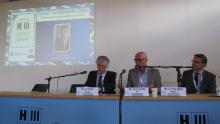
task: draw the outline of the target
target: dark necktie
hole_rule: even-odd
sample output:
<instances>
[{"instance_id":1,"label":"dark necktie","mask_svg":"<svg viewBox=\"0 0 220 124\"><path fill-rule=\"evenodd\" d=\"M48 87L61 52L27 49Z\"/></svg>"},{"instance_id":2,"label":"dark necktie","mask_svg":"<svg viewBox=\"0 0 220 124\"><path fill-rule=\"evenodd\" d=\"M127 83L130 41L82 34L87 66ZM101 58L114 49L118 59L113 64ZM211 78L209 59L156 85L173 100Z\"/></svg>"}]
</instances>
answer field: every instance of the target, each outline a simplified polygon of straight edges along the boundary
<instances>
[{"instance_id":1,"label":"dark necktie","mask_svg":"<svg viewBox=\"0 0 220 124\"><path fill-rule=\"evenodd\" d=\"M98 86L100 89L99 93L102 93L103 92L102 81L102 75L100 73L98 81Z\"/></svg>"},{"instance_id":2,"label":"dark necktie","mask_svg":"<svg viewBox=\"0 0 220 124\"><path fill-rule=\"evenodd\" d=\"M194 78L196 86L198 87L198 81L199 83L198 77L199 73L195 73L195 77Z\"/></svg>"}]
</instances>

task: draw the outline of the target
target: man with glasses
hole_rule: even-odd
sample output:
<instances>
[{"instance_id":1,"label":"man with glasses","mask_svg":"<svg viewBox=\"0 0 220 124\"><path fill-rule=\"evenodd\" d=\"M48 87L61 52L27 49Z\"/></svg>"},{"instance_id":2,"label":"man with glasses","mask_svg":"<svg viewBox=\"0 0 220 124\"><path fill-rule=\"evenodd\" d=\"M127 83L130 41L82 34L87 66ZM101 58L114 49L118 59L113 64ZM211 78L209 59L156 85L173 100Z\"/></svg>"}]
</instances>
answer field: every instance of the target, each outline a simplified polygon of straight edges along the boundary
<instances>
[{"instance_id":1,"label":"man with glasses","mask_svg":"<svg viewBox=\"0 0 220 124\"><path fill-rule=\"evenodd\" d=\"M161 86L161 77L158 69L152 68L148 68L146 67L148 60L147 54L143 51L139 51L141 52L137 52L134 59L136 66L135 64L135 68L129 70L128 77L127 87L147 87L151 88L155 87L160 88Z\"/></svg>"},{"instance_id":2,"label":"man with glasses","mask_svg":"<svg viewBox=\"0 0 220 124\"><path fill-rule=\"evenodd\" d=\"M187 89L187 93L215 93L216 83L216 76L212 73L205 70L203 69L206 67L207 63L207 57L203 54L195 54L193 59L192 62L192 69L184 71L183 74L181 84L182 87L186 87Z\"/></svg>"},{"instance_id":3,"label":"man with glasses","mask_svg":"<svg viewBox=\"0 0 220 124\"><path fill-rule=\"evenodd\" d=\"M109 58L106 56L99 56L96 61L97 69L96 71L90 71L88 77L86 81L85 86L92 87L99 87L99 93L115 94L116 77L116 72L110 71L107 70L110 62Z\"/></svg>"}]
</instances>

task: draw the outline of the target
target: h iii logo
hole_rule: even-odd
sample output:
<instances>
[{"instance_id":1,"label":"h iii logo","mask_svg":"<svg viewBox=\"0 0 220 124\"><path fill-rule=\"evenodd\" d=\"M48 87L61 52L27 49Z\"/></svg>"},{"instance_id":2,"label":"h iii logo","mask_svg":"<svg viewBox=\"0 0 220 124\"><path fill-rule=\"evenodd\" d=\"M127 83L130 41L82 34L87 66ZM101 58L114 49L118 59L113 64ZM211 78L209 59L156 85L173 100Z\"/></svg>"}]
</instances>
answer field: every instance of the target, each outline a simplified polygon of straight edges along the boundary
<instances>
[{"instance_id":1,"label":"h iii logo","mask_svg":"<svg viewBox=\"0 0 220 124\"><path fill-rule=\"evenodd\" d=\"M41 109L39 108L32 108L26 107L28 108L21 107L23 108L18 108L18 124L22 124L23 123L28 124L32 124L32 123L36 124L40 124L40 121L41 117L40 119L41 115L40 117L41 113Z\"/></svg>"},{"instance_id":2,"label":"h iii logo","mask_svg":"<svg viewBox=\"0 0 220 124\"><path fill-rule=\"evenodd\" d=\"M193 112L190 112L186 113L178 113L178 124L208 124L208 113Z\"/></svg>"}]
</instances>

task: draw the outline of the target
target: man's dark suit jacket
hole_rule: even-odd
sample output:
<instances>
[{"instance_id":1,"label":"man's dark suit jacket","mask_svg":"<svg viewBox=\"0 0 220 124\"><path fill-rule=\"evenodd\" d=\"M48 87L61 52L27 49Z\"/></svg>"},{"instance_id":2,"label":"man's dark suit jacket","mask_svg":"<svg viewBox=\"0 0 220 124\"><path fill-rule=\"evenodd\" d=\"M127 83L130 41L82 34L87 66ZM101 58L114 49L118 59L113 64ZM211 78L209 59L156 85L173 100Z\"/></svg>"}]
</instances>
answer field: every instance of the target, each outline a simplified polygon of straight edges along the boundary
<instances>
[{"instance_id":1,"label":"man's dark suit jacket","mask_svg":"<svg viewBox=\"0 0 220 124\"><path fill-rule=\"evenodd\" d=\"M113 94L115 93L116 77L117 74L116 73L111 71L107 71L103 81L104 92L103 93ZM96 87L97 73L97 71L90 71L86 82L85 85L85 86L92 87Z\"/></svg>"},{"instance_id":2,"label":"man's dark suit jacket","mask_svg":"<svg viewBox=\"0 0 220 124\"><path fill-rule=\"evenodd\" d=\"M200 93L215 93L216 91L215 92L216 84L216 76L210 72L209 72L205 70L203 72L203 77L201 82L200 83ZM181 84L182 87L186 87L187 89L187 93L196 93L196 91L193 80L193 71L192 69L190 70L184 71L183 74Z\"/></svg>"}]
</instances>

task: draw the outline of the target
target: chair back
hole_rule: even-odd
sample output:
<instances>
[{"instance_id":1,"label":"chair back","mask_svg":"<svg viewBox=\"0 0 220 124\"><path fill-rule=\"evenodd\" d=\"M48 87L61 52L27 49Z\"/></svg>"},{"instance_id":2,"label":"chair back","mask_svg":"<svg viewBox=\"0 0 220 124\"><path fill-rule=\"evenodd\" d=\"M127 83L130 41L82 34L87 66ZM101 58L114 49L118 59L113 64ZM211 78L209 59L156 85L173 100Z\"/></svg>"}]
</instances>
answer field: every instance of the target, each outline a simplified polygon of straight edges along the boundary
<instances>
[{"instance_id":1,"label":"chair back","mask_svg":"<svg viewBox=\"0 0 220 124\"><path fill-rule=\"evenodd\" d=\"M72 84L70 89L70 93L76 93L76 87L84 87L84 84Z\"/></svg>"},{"instance_id":2,"label":"chair back","mask_svg":"<svg viewBox=\"0 0 220 124\"><path fill-rule=\"evenodd\" d=\"M48 84L35 84L32 90L33 91L43 92L47 92L48 88Z\"/></svg>"}]
</instances>

